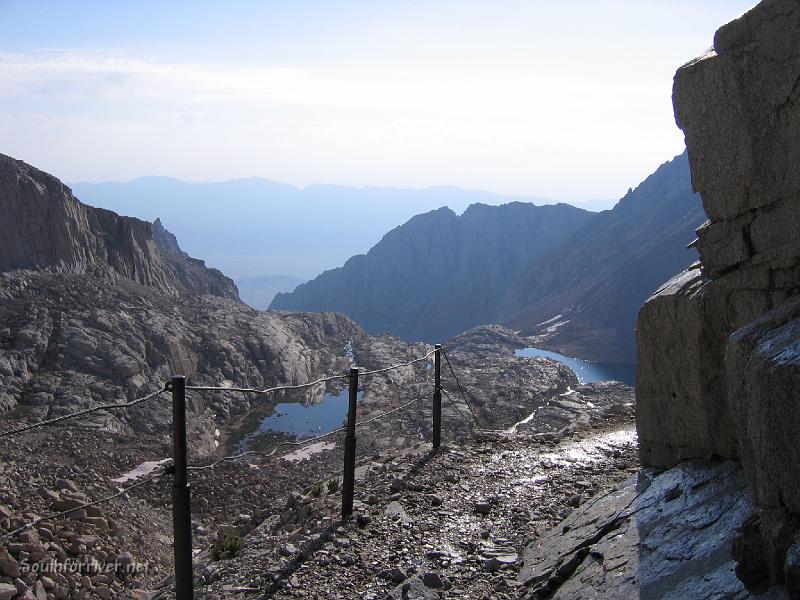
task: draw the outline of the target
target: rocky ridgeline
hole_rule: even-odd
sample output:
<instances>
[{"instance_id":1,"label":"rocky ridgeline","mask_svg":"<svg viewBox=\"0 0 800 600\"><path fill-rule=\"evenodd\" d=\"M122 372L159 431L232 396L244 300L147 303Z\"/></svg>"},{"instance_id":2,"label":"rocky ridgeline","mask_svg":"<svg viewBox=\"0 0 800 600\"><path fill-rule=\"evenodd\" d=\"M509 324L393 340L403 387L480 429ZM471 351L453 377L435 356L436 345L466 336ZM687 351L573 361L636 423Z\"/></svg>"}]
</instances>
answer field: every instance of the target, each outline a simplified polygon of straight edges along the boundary
<instances>
[{"instance_id":1,"label":"rocky ridgeline","mask_svg":"<svg viewBox=\"0 0 800 600\"><path fill-rule=\"evenodd\" d=\"M674 101L677 120L685 133L694 187L701 194L708 221L696 231L700 262L664 285L644 306L638 320L639 368L637 386L637 422L643 464L666 468L690 458L740 459L758 509L735 547L739 564L736 571L754 591L784 579L790 594L800 598L797 532L800 521L800 457L797 440L800 423L797 394L800 384L800 108L800 6L795 0L766 0L716 33L713 50L682 67L675 76Z\"/></svg>"},{"instance_id":2,"label":"rocky ridgeline","mask_svg":"<svg viewBox=\"0 0 800 600\"><path fill-rule=\"evenodd\" d=\"M33 420L62 415L101 401L131 400L161 388L174 372L187 375L194 384L260 386L282 382L301 383L328 371L347 368L344 345L364 336L358 326L343 316L261 313L241 304L233 281L182 252L174 236L160 226L81 204L58 179L12 158L0 155L0 204L4 217L0 225L0 411L15 410L11 415ZM214 425L249 409L251 397L223 393L190 398L192 411L207 418L195 420L198 448L213 449L213 440L207 435ZM169 406L156 402L125 413L98 413L93 420L94 425L118 430L163 431L169 420Z\"/></svg>"},{"instance_id":3,"label":"rocky ridgeline","mask_svg":"<svg viewBox=\"0 0 800 600\"><path fill-rule=\"evenodd\" d=\"M499 322L497 311L507 287L530 263L562 242L592 220L595 214L564 204L543 207L517 201L500 206L473 204L460 217L446 207L416 216L388 233L365 255L354 255L341 267L324 272L315 279L300 285L292 293L278 293L269 308L282 309L340 311L354 318L370 333L389 331L406 339L434 341L457 334L479 324Z\"/></svg>"},{"instance_id":4,"label":"rocky ridgeline","mask_svg":"<svg viewBox=\"0 0 800 600\"><path fill-rule=\"evenodd\" d=\"M33 269L64 273L88 274L110 281L123 277L168 295L209 293L238 301L238 293L232 280L215 270L206 268L202 262L188 257L176 246L165 246L163 253L156 241L168 237L163 234L155 238L152 224L138 219L120 216L108 210L92 208L79 202L67 186L54 177L23 162L0 154L0 208L4 216L0 226L0 270Z\"/></svg>"}]
</instances>

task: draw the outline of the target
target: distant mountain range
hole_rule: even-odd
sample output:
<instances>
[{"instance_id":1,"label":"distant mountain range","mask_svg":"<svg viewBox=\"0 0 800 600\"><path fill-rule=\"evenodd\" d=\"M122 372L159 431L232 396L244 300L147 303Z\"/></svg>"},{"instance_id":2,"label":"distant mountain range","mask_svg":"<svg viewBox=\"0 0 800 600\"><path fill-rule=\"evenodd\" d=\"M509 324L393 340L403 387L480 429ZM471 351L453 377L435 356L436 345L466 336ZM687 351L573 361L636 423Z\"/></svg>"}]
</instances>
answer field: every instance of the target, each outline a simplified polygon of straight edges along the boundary
<instances>
[{"instance_id":1,"label":"distant mountain range","mask_svg":"<svg viewBox=\"0 0 800 600\"><path fill-rule=\"evenodd\" d=\"M346 261L351 256L365 252L379 241L383 234L418 214L446 206L460 214L471 204L480 203L494 205L517 201L551 204L555 202L539 198L520 198L448 186L414 189L313 185L303 189L259 178L252 178L212 183L191 183L163 177L143 177L127 183L71 183L74 194L85 203L149 221L159 218L166 228L175 233L184 249L233 277L243 289L249 286L242 278L283 275L298 280L307 280ZM593 206L602 201L592 201L586 204Z\"/></svg>"},{"instance_id":2,"label":"distant mountain range","mask_svg":"<svg viewBox=\"0 0 800 600\"><path fill-rule=\"evenodd\" d=\"M662 282L695 260L696 254L685 246L695 238L694 230L706 219L698 196L692 193L686 153L666 163L618 202L613 209L596 214L566 205L536 207L518 202L496 207L473 205L460 217L447 208L417 216L389 233L365 255L354 256L343 265L299 286L293 293L277 294L270 308L344 312L375 333L387 330L406 338L439 341L481 323L504 323L537 339L537 344L589 359L628 362L635 361L634 327L636 312L650 293Z\"/></svg>"}]
</instances>

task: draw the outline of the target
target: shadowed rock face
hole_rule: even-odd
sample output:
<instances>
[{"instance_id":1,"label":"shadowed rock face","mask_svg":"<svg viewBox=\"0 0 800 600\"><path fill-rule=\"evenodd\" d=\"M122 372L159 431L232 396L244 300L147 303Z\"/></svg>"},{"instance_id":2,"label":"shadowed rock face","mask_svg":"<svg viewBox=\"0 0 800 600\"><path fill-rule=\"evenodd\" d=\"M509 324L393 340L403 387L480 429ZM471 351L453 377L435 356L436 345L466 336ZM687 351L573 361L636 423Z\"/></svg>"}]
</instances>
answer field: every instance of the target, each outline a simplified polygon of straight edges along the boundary
<instances>
[{"instance_id":1,"label":"shadowed rock face","mask_svg":"<svg viewBox=\"0 0 800 600\"><path fill-rule=\"evenodd\" d=\"M685 153L662 165L634 190L628 192L612 210L603 212L567 240L536 261L512 283L504 297L502 321L511 328L536 338L536 345L592 360L634 363L636 354L634 332L637 313L642 304L666 278L690 265L696 258L696 252L685 247L694 237L694 231L705 219L699 198L692 192L687 158Z\"/></svg>"},{"instance_id":2,"label":"shadowed rock face","mask_svg":"<svg viewBox=\"0 0 800 600\"><path fill-rule=\"evenodd\" d=\"M167 243L170 234L159 226L163 245L159 247L150 223L133 218L120 216L108 210L92 208L79 202L68 188L56 178L11 157L0 155L0 210L4 216L0 224L0 271L19 269L41 269L61 273L92 274L112 281L122 277L170 295L207 293L235 300L239 299L234 282L217 271L206 268L203 262L189 257L174 244L174 248Z\"/></svg>"},{"instance_id":3,"label":"shadowed rock face","mask_svg":"<svg viewBox=\"0 0 800 600\"><path fill-rule=\"evenodd\" d=\"M310 282L300 285L291 294L277 294L271 305L272 309L330 310L343 312L358 321L368 332L377 333L388 331L407 339L441 341L475 326L498 321L497 310L509 283L533 262L594 218L594 214L568 205L542 206L515 202L503 206L471 205L460 218L448 207L416 216L403 225L391 231L365 255L352 256L342 267L324 273Z\"/></svg>"},{"instance_id":4,"label":"shadowed rock face","mask_svg":"<svg viewBox=\"0 0 800 600\"><path fill-rule=\"evenodd\" d=\"M800 459L796 439L800 418L796 395L800 385L800 310L797 303L800 290L800 124L800 4L795 0L767 0L717 32L712 51L679 69L675 77L674 102L677 121L685 132L694 187L700 192L709 219L697 232L701 263L664 285L641 309L638 324L637 424L643 463L666 468L688 458L740 458L761 511L761 534L769 575L774 582L783 579L784 563L800 513Z\"/></svg>"}]
</instances>

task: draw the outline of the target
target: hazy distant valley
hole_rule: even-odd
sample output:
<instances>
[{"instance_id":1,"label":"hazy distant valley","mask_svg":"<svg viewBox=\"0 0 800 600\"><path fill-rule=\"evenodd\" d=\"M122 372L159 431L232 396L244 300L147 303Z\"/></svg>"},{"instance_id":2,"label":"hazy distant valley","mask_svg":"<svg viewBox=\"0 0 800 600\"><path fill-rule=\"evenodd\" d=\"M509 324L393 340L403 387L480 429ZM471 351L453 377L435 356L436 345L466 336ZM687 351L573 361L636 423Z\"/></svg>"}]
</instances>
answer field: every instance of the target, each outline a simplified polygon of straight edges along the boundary
<instances>
[{"instance_id":1,"label":"hazy distant valley","mask_svg":"<svg viewBox=\"0 0 800 600\"><path fill-rule=\"evenodd\" d=\"M90 204L151 221L157 219L177 235L183 248L234 277L242 300L256 308L344 312L372 333L390 332L409 340L441 341L477 325L503 322L549 348L593 360L635 362L633 328L638 307L663 280L696 260L696 252L685 248L704 219L701 207L691 190L685 153L664 166L618 203L604 202L614 210L595 213L538 199L524 201L496 194L446 187L412 190L314 185L303 190L257 178L206 184L191 184L168 178L146 177L127 183L75 184L76 195Z\"/></svg>"},{"instance_id":2,"label":"hazy distant valley","mask_svg":"<svg viewBox=\"0 0 800 600\"><path fill-rule=\"evenodd\" d=\"M384 234L416 215L446 206L459 214L475 203L494 205L516 201L552 204L549 200L537 198L518 198L448 186L416 190L393 188L314 185L302 189L260 178L252 178L212 183L189 183L164 177L143 177L127 183L76 183L71 186L76 196L88 204L153 222L158 218L176 235L184 249L193 256L200 257L235 279L247 301L257 308L267 308L271 299L269 292L291 291L295 285L343 263L351 256L365 252L381 240ZM606 200L585 203L591 209L612 204Z\"/></svg>"}]
</instances>

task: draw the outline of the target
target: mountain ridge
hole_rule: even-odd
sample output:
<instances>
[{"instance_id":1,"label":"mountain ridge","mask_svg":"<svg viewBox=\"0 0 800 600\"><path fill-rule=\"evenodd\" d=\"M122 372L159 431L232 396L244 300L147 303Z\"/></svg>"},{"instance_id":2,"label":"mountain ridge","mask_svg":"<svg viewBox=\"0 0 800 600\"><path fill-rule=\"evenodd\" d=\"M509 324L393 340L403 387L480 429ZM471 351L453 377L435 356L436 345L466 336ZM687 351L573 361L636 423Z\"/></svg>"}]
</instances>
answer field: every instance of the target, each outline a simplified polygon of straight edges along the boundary
<instances>
[{"instance_id":1,"label":"mountain ridge","mask_svg":"<svg viewBox=\"0 0 800 600\"><path fill-rule=\"evenodd\" d=\"M182 246L190 255L202 258L235 279L282 274L307 280L342 264L351 256L364 253L380 241L383 234L414 216L446 205L461 214L470 204L478 202L495 205L511 201L532 201L537 204L551 204L552 200L504 195L476 190L466 190L452 186L435 186L423 189L409 189L373 186L356 187L316 184L300 188L260 178L246 178L229 182L189 183L169 178L147 177L128 183L73 183L74 193L86 203L150 221L160 218L164 225L178 237Z\"/></svg>"},{"instance_id":2,"label":"mountain ridge","mask_svg":"<svg viewBox=\"0 0 800 600\"><path fill-rule=\"evenodd\" d=\"M359 321L370 332L392 331L402 337L429 340L445 339L487 321L493 313L504 283L525 268L533 256L541 255L591 219L594 214L565 204L539 206L517 202L496 206L473 204L460 216L446 207L415 216L404 224L390 231L366 254L351 257L342 267L327 271L315 279L299 286L290 294L277 294L271 305L273 309L321 310L323 304L330 310L344 312Z\"/></svg>"},{"instance_id":3,"label":"mountain ridge","mask_svg":"<svg viewBox=\"0 0 800 600\"><path fill-rule=\"evenodd\" d=\"M4 218L0 223L0 272L21 269L40 269L63 273L92 274L109 279L123 277L171 296L183 294L209 294L240 301L234 282L217 270L206 268L204 263L182 252L173 236L162 227L133 217L125 217L105 209L94 208L79 201L68 187L55 177L19 160L0 154L0 205Z\"/></svg>"},{"instance_id":4,"label":"mountain ridge","mask_svg":"<svg viewBox=\"0 0 800 600\"><path fill-rule=\"evenodd\" d=\"M346 313L372 333L387 330L404 338L438 341L478 325L498 322L521 332L543 347L588 359L621 362L635 362L634 327L637 310L662 281L689 265L697 256L685 246L695 238L694 231L705 219L699 198L692 192L686 152L663 164L609 210L593 214L565 204L540 206L511 203L495 207L473 203L460 217L448 207L418 215L388 233L365 254L353 256L339 268L329 270L291 292L275 295L271 309L332 310ZM555 222L524 219L525 210L542 217L559 210L583 215L572 229L560 231L564 237L550 235ZM532 238L541 243L533 248Z\"/></svg>"}]
</instances>

